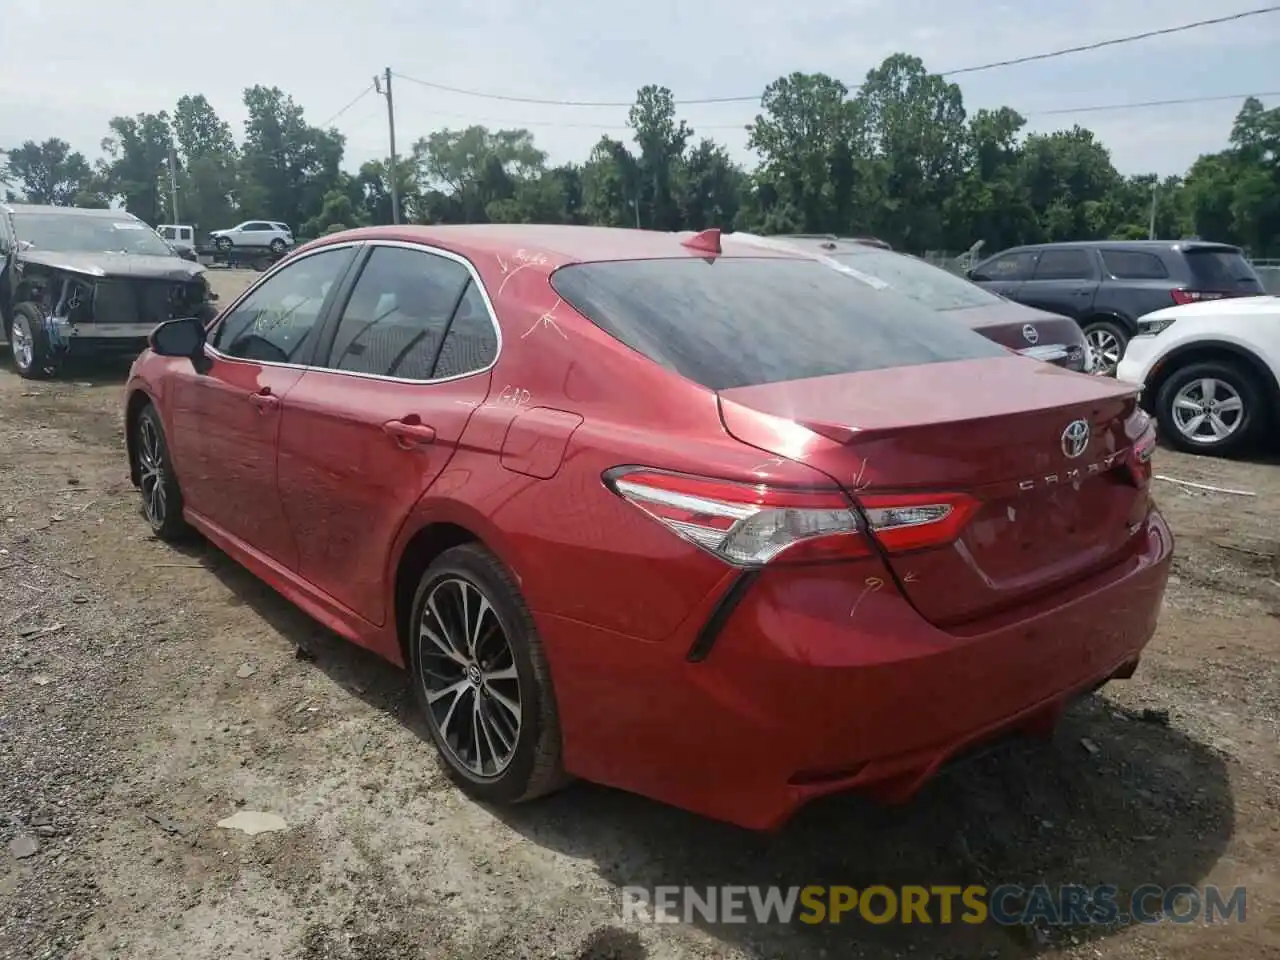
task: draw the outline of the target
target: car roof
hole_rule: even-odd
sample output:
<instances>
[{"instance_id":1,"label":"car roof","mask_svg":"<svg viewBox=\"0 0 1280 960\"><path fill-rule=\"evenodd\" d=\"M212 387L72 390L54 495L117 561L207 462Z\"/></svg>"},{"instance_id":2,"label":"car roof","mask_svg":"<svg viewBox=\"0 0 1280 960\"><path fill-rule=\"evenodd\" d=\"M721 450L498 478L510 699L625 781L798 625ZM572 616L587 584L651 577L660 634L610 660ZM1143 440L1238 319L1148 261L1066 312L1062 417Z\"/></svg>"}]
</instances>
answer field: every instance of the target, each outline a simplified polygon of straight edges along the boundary
<instances>
[{"instance_id":1,"label":"car roof","mask_svg":"<svg viewBox=\"0 0 1280 960\"><path fill-rule=\"evenodd\" d=\"M503 260L545 256L544 265L548 270L569 263L692 257L707 258L707 252L681 245L696 234L692 232L678 233L595 226L522 224L472 224L468 225L408 225L359 228L328 235L300 248L300 252L344 241L363 240L399 241L432 245L457 253L473 261L493 257ZM809 259L803 252L745 246L733 247L725 243L721 257ZM732 234L725 234L724 239L732 242Z\"/></svg>"},{"instance_id":2,"label":"car roof","mask_svg":"<svg viewBox=\"0 0 1280 960\"><path fill-rule=\"evenodd\" d=\"M1219 242L1188 239L1186 240L1100 240L1066 241L1023 245L1005 249L993 256L1008 253L1038 251L1049 249L1085 249L1130 250L1136 252L1182 251L1196 249L1230 252L1242 252L1238 246Z\"/></svg>"},{"instance_id":3,"label":"car roof","mask_svg":"<svg viewBox=\"0 0 1280 960\"><path fill-rule=\"evenodd\" d=\"M23 204L17 203L0 204L0 208L6 209L9 213L18 214L75 215L99 217L106 219L119 219L123 217L138 219L126 211L120 210L44 205Z\"/></svg>"}]
</instances>

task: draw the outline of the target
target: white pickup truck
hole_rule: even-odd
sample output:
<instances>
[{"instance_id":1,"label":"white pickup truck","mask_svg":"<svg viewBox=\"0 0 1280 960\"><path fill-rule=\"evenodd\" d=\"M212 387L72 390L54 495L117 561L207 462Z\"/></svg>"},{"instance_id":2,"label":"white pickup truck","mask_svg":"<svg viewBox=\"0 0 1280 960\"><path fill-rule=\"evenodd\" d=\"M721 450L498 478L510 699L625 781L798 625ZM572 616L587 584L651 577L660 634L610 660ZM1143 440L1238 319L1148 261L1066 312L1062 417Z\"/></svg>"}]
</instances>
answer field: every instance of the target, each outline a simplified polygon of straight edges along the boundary
<instances>
[{"instance_id":1,"label":"white pickup truck","mask_svg":"<svg viewBox=\"0 0 1280 960\"><path fill-rule=\"evenodd\" d=\"M197 251L195 242L194 227L190 225L160 224L155 229L157 234L177 249L184 258L189 260L196 259Z\"/></svg>"}]
</instances>

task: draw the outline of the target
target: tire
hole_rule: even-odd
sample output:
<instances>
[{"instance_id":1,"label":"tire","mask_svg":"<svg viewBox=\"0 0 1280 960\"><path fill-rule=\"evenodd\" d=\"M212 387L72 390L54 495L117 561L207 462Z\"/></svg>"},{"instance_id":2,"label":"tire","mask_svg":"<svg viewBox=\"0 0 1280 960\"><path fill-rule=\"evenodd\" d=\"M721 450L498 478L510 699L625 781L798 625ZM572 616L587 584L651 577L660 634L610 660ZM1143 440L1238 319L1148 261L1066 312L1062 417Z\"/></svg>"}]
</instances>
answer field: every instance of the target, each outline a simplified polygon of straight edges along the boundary
<instances>
[{"instance_id":1,"label":"tire","mask_svg":"<svg viewBox=\"0 0 1280 960\"><path fill-rule=\"evenodd\" d=\"M44 326L42 311L35 303L23 302L15 307L12 323L8 333L12 361L15 369L23 378L35 380L48 379L56 373L56 365Z\"/></svg>"},{"instance_id":2,"label":"tire","mask_svg":"<svg viewBox=\"0 0 1280 960\"><path fill-rule=\"evenodd\" d=\"M223 236L215 237L214 244L215 248L222 251L226 251L232 249L233 243L230 238Z\"/></svg>"},{"instance_id":3,"label":"tire","mask_svg":"<svg viewBox=\"0 0 1280 960\"><path fill-rule=\"evenodd\" d=\"M277 238L270 241L269 248L272 253L278 256L284 252L286 248L285 242L281 238Z\"/></svg>"},{"instance_id":4,"label":"tire","mask_svg":"<svg viewBox=\"0 0 1280 960\"><path fill-rule=\"evenodd\" d=\"M148 404L141 409L132 426L134 469L138 472L143 515L157 538L168 543L188 538L192 531L183 518L183 498L171 459L159 413L153 405Z\"/></svg>"},{"instance_id":5,"label":"tire","mask_svg":"<svg viewBox=\"0 0 1280 960\"><path fill-rule=\"evenodd\" d=\"M1118 323L1108 320L1095 320L1087 323L1082 328L1088 347L1092 350L1096 359L1095 374L1114 377L1115 370L1127 347L1129 336Z\"/></svg>"},{"instance_id":6,"label":"tire","mask_svg":"<svg viewBox=\"0 0 1280 960\"><path fill-rule=\"evenodd\" d=\"M550 672L536 626L511 573L495 556L478 544L467 544L446 550L425 570L414 598L408 638L412 687L432 738L451 779L477 800L505 804L524 802L557 790L568 781L562 769L560 727ZM463 642L448 640L463 632L456 629L462 596L467 596L467 623L481 630L478 656L472 656ZM519 720L513 724L510 703L517 704ZM477 710L484 719L476 730ZM487 659L489 675L479 669Z\"/></svg>"},{"instance_id":7,"label":"tire","mask_svg":"<svg viewBox=\"0 0 1280 960\"><path fill-rule=\"evenodd\" d=\"M1174 371L1161 385L1156 398L1156 413L1161 435L1170 445L1185 452L1221 456L1236 453L1254 444L1266 428L1268 418L1265 392L1255 375L1242 365L1228 361L1207 361L1187 365ZM1190 420L1200 415L1185 404L1196 404L1203 400L1204 383L1214 383L1213 392L1218 421L1231 429L1227 435L1215 438L1212 431L1213 418L1199 423L1194 436L1188 433ZM1229 407L1224 404L1232 401L1239 402Z\"/></svg>"}]
</instances>

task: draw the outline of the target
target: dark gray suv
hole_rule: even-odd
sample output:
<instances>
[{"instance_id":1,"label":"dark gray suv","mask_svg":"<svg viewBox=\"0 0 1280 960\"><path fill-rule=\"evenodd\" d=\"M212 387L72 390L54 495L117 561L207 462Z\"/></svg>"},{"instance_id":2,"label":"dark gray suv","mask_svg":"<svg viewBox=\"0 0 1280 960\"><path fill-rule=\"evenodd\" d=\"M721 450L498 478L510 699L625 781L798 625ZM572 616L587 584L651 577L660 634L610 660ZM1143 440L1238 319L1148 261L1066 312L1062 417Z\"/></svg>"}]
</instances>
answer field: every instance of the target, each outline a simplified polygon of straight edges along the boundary
<instances>
[{"instance_id":1,"label":"dark gray suv","mask_svg":"<svg viewBox=\"0 0 1280 960\"><path fill-rule=\"evenodd\" d=\"M1113 374L1130 338L1138 332L1137 321L1142 315L1170 306L1229 297L1265 294L1264 285L1237 246L1187 239L1183 241L1091 241L1029 245L1008 249L977 264L968 272L969 279L989 290L1027 305L1073 318L1081 327L1098 363L1096 373Z\"/></svg>"}]
</instances>

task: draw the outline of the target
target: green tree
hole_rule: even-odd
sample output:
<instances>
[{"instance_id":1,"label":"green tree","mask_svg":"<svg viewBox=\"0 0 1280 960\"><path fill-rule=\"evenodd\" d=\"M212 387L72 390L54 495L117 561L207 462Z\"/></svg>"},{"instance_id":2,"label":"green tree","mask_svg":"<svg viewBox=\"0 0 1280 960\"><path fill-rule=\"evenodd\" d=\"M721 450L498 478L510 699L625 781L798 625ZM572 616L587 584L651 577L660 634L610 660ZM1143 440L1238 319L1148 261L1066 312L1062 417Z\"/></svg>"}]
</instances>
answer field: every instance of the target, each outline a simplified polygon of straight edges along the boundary
<instances>
[{"instance_id":1,"label":"green tree","mask_svg":"<svg viewBox=\"0 0 1280 960\"><path fill-rule=\"evenodd\" d=\"M4 185L8 186L11 181L17 185L27 201L34 204L67 206L73 205L77 197L92 185L93 171L82 153L73 150L65 140L51 138L39 144L29 140L9 151Z\"/></svg>"},{"instance_id":2,"label":"green tree","mask_svg":"<svg viewBox=\"0 0 1280 960\"><path fill-rule=\"evenodd\" d=\"M269 218L298 226L309 221L321 212L330 193L339 186L345 138L335 130L323 130L306 124L303 108L279 88L258 85L244 90L244 102L248 112L239 168L238 198L241 216Z\"/></svg>"},{"instance_id":3,"label":"green tree","mask_svg":"<svg viewBox=\"0 0 1280 960\"><path fill-rule=\"evenodd\" d=\"M173 213L169 210L168 163L172 137L168 114L162 111L157 114L142 113L134 117L115 117L109 123L111 134L100 143L107 160L100 171L106 193L122 199L127 210L150 224L157 224Z\"/></svg>"}]
</instances>

